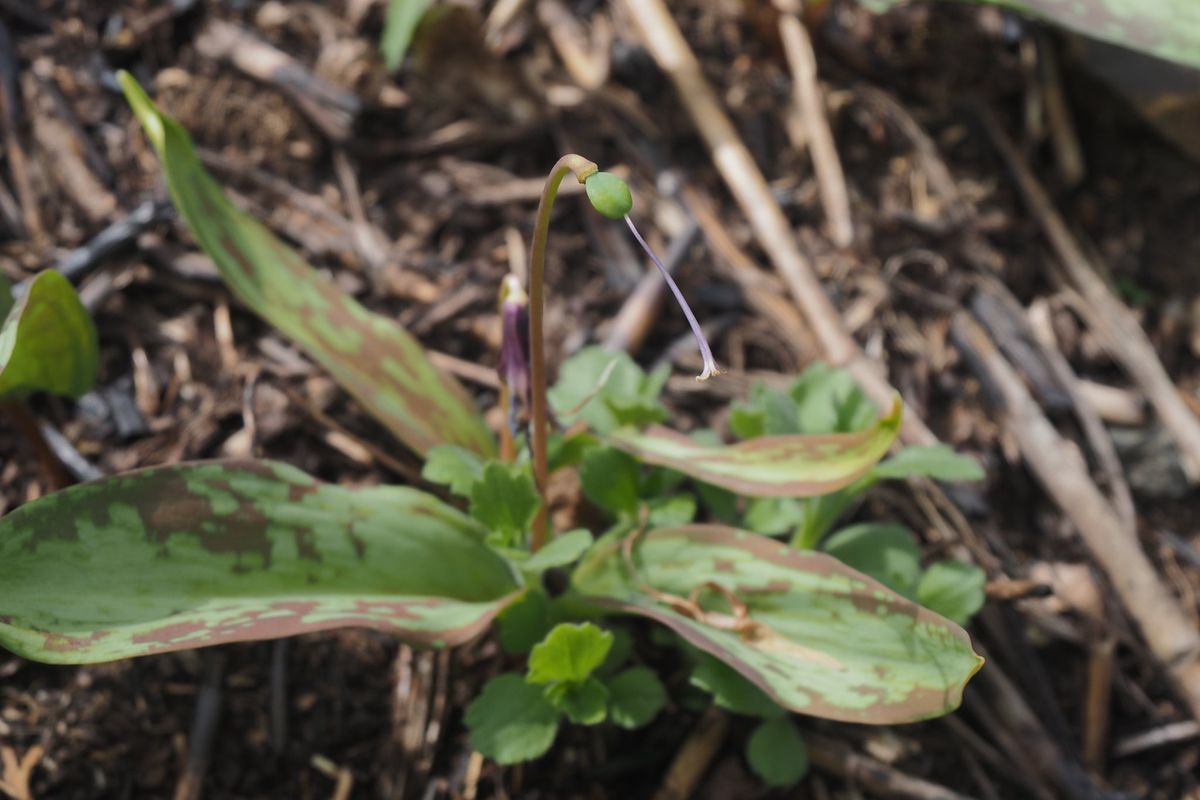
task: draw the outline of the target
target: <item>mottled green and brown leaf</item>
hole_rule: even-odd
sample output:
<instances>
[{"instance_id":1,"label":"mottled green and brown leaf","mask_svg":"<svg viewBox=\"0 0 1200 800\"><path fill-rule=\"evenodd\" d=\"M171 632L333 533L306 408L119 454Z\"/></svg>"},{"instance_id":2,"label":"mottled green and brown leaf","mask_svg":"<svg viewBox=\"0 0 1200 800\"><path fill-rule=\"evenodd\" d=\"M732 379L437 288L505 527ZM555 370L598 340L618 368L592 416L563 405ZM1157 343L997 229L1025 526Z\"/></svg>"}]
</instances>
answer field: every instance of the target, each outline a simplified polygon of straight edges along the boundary
<instances>
[{"instance_id":1,"label":"mottled green and brown leaf","mask_svg":"<svg viewBox=\"0 0 1200 800\"><path fill-rule=\"evenodd\" d=\"M898 398L890 413L866 430L847 434L765 436L731 445L705 445L664 427L656 426L640 431L624 427L606 437L608 443L649 463L674 469L698 480L746 495L760 497L811 497L827 494L848 485L862 476L887 453L899 430L902 406Z\"/></svg>"},{"instance_id":2,"label":"mottled green and brown leaf","mask_svg":"<svg viewBox=\"0 0 1200 800\"><path fill-rule=\"evenodd\" d=\"M1200 68L1200 4L1192 0L958 0L962 2L990 3L1046 19L1061 26L1095 38L1154 55L1161 58ZM899 5L906 0L864 0L865 5L880 10Z\"/></svg>"},{"instance_id":3,"label":"mottled green and brown leaf","mask_svg":"<svg viewBox=\"0 0 1200 800\"><path fill-rule=\"evenodd\" d=\"M951 712L960 704L964 686L982 664L966 633L954 623L901 597L874 580L823 554L797 551L767 537L718 526L698 525L652 531L637 537L614 535L594 546L572 576L573 590L601 605L654 619L740 672L786 708L809 715L861 723L888 724L921 720ZM744 603L744 615L734 606Z\"/></svg>"},{"instance_id":4,"label":"mottled green and brown leaf","mask_svg":"<svg viewBox=\"0 0 1200 800\"><path fill-rule=\"evenodd\" d=\"M403 442L421 455L437 444L456 444L486 456L495 450L492 436L460 384L434 366L415 338L389 318L370 312L324 277L256 220L235 207L201 165L187 132L175 120L160 111L131 76L122 72L119 77L127 98L161 160L170 195L199 245L213 260L234 294L268 322L294 340L373 415Z\"/></svg>"},{"instance_id":5,"label":"mottled green and brown leaf","mask_svg":"<svg viewBox=\"0 0 1200 800\"><path fill-rule=\"evenodd\" d=\"M53 270L46 270L37 275L30 283L25 293L9 307L7 282L0 286L8 313L0 330L0 400L19 397L39 391L76 398L90 390L94 382L98 364L98 347L96 330L90 317L70 283L63 275Z\"/></svg>"},{"instance_id":6,"label":"mottled green and brown leaf","mask_svg":"<svg viewBox=\"0 0 1200 800\"><path fill-rule=\"evenodd\" d=\"M243 461L207 463L149 469L77 486L24 505L0 519L0 644L18 654L46 662L87 663L236 641L274 638L339 627L363 626L391 632L414 644L425 646L455 645L480 633L521 588L509 565L483 543L484 530L460 512L419 491L398 486L352 490L321 482L283 463Z\"/></svg>"}]
</instances>

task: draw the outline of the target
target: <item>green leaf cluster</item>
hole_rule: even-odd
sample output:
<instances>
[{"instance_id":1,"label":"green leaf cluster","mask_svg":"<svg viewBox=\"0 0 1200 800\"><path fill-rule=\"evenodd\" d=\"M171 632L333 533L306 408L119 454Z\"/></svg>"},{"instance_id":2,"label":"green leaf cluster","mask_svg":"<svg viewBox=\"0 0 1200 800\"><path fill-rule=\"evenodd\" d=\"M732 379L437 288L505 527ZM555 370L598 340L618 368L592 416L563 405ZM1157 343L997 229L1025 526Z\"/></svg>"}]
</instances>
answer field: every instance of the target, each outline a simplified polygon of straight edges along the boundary
<instances>
[{"instance_id":1,"label":"green leaf cluster","mask_svg":"<svg viewBox=\"0 0 1200 800\"><path fill-rule=\"evenodd\" d=\"M985 476L975 459L956 453L944 443L930 446L910 446L872 466L865 474L847 487L818 497L804 498L780 497L752 498L747 501L743 525L756 532L773 536L789 534L793 545L805 549L816 548L838 520L878 481L922 476L944 481L976 481ZM842 434L866 430L873 424L877 413L873 405L847 372L818 363L809 367L786 391L759 385L753 387L749 399L732 408L729 424L734 434L745 440L764 436Z\"/></svg>"},{"instance_id":2,"label":"green leaf cluster","mask_svg":"<svg viewBox=\"0 0 1200 800\"><path fill-rule=\"evenodd\" d=\"M620 637L591 623L558 623L531 649L525 678L511 673L494 678L469 708L466 717L473 748L503 764L540 757L552 745L562 718L579 725L595 725L610 720L621 728L634 729L648 724L666 704L666 691L652 669L638 665L613 674L623 663L628 654L628 639L619 647ZM522 708L514 708L513 697L519 698Z\"/></svg>"},{"instance_id":3,"label":"green leaf cluster","mask_svg":"<svg viewBox=\"0 0 1200 800\"><path fill-rule=\"evenodd\" d=\"M558 382L548 391L549 402L560 422L566 426L582 418L595 433L607 434L624 425L639 427L664 420L667 415L659 397L669 375L669 368L664 367L648 374L626 353L609 351L597 346L583 348L560 367Z\"/></svg>"}]
</instances>

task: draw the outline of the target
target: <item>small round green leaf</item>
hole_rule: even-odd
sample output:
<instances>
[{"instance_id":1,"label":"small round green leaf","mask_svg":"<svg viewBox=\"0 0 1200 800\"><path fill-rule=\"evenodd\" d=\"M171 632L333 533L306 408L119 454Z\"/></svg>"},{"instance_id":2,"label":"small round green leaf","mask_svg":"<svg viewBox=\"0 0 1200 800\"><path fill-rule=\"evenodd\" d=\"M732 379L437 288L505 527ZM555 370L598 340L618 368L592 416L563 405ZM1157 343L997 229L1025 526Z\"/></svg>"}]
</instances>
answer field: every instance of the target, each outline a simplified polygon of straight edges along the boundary
<instances>
[{"instance_id":1,"label":"small round green leaf","mask_svg":"<svg viewBox=\"0 0 1200 800\"><path fill-rule=\"evenodd\" d=\"M545 697L541 687L531 685L514 673L504 673L490 680L481 693L467 708L465 721L470 731L470 744L473 749L503 765L532 760L542 755L552 746L558 729L559 713Z\"/></svg>"},{"instance_id":2,"label":"small round green leaf","mask_svg":"<svg viewBox=\"0 0 1200 800\"><path fill-rule=\"evenodd\" d=\"M665 705L667 697L665 689L654 671L644 666L637 666L624 671L608 682L609 698L609 715L613 723L627 729L636 729L644 726L654 719Z\"/></svg>"},{"instance_id":3,"label":"small round green leaf","mask_svg":"<svg viewBox=\"0 0 1200 800\"><path fill-rule=\"evenodd\" d=\"M632 197L628 185L614 174L602 171L593 174L585 180L585 190L592 205L601 214L612 219L623 219L632 209Z\"/></svg>"},{"instance_id":4,"label":"small round green leaf","mask_svg":"<svg viewBox=\"0 0 1200 800\"><path fill-rule=\"evenodd\" d=\"M746 753L750 767L764 782L773 787L791 787L800 781L808 771L808 755L804 743L794 725L789 719L782 717L765 721L758 726L748 741Z\"/></svg>"}]
</instances>

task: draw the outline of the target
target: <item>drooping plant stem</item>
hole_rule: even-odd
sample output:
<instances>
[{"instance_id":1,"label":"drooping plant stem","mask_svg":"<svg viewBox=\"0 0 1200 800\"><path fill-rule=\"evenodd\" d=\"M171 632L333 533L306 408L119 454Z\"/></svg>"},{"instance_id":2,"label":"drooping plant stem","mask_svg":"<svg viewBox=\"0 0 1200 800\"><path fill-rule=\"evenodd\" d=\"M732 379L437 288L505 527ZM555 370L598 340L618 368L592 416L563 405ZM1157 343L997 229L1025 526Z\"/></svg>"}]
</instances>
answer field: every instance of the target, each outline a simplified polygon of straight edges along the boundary
<instances>
[{"instance_id":1,"label":"drooping plant stem","mask_svg":"<svg viewBox=\"0 0 1200 800\"><path fill-rule=\"evenodd\" d=\"M545 543L547 523L547 489L549 477L547 446L549 429L547 407L547 385L543 328L545 255L552 209L562 180L571 172L581 184L591 175L599 171L597 165L579 155L569 154L559 159L547 178L539 203L530 251L529 286L530 375L531 383L531 418L530 433L534 478L542 502L533 523L530 549L535 552Z\"/></svg>"}]
</instances>

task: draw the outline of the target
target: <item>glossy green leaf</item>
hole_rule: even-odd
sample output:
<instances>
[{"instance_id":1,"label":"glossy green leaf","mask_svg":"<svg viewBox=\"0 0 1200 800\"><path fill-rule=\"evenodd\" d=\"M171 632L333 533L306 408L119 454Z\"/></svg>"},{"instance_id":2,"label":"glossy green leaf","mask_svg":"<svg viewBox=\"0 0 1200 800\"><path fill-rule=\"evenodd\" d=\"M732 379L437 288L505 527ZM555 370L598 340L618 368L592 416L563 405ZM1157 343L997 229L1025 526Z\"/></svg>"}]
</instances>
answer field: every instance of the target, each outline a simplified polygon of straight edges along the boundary
<instances>
[{"instance_id":1,"label":"glossy green leaf","mask_svg":"<svg viewBox=\"0 0 1200 800\"><path fill-rule=\"evenodd\" d=\"M96 330L91 319L68 280L55 270L45 270L35 277L22 297L12 304L0 330L0 399L17 398L39 391L76 398L90 390L95 380L98 363L98 346ZM6 301L11 301L7 283L0 289Z\"/></svg>"},{"instance_id":2,"label":"glossy green leaf","mask_svg":"<svg viewBox=\"0 0 1200 800\"><path fill-rule=\"evenodd\" d=\"M899 479L917 476L924 476L943 481L976 481L985 477L984 473L977 461L969 456L956 452L945 443L927 446L909 446L875 466L872 471L872 477L879 479Z\"/></svg>"},{"instance_id":3,"label":"glossy green leaf","mask_svg":"<svg viewBox=\"0 0 1200 800\"><path fill-rule=\"evenodd\" d=\"M907 597L912 597L921 573L919 546L913 534L903 525L884 523L862 523L845 528L832 535L823 545L822 550L847 565L875 579Z\"/></svg>"},{"instance_id":4,"label":"glossy green leaf","mask_svg":"<svg viewBox=\"0 0 1200 800\"><path fill-rule=\"evenodd\" d=\"M236 461L153 468L79 485L22 506L0 520L0 645L24 656L47 662L87 663L237 641L273 638L338 627L363 626L391 632L418 646L454 645L481 633L520 588L509 565L482 543L484 531L467 517L432 497L409 488L381 487L352 490L318 481L291 467L273 462Z\"/></svg>"},{"instance_id":5,"label":"glossy green leaf","mask_svg":"<svg viewBox=\"0 0 1200 800\"><path fill-rule=\"evenodd\" d=\"M1106 41L1151 54L1161 58L1200 68L1200 5L1193 0L960 0L960 2L988 2L1048 20L1063 27ZM864 0L864 4L876 10L884 10L900 4L903 0Z\"/></svg>"},{"instance_id":6,"label":"glossy green leaf","mask_svg":"<svg viewBox=\"0 0 1200 800\"><path fill-rule=\"evenodd\" d=\"M986 599L985 589L986 575L978 566L953 560L945 560L933 563L922 576L917 587L917 599L923 605L964 626L982 607Z\"/></svg>"},{"instance_id":7,"label":"glossy green leaf","mask_svg":"<svg viewBox=\"0 0 1200 800\"><path fill-rule=\"evenodd\" d=\"M643 727L651 722L665 706L667 698L666 690L654 671L646 666L636 666L622 672L608 682L608 715L614 724L627 729L635 729Z\"/></svg>"},{"instance_id":8,"label":"glossy green leaf","mask_svg":"<svg viewBox=\"0 0 1200 800\"><path fill-rule=\"evenodd\" d=\"M573 624L564 623L556 626L541 643L534 647L530 655L527 679L530 683L541 684L561 683L582 684L604 661L613 641L613 635L591 623Z\"/></svg>"},{"instance_id":9,"label":"glossy green leaf","mask_svg":"<svg viewBox=\"0 0 1200 800\"><path fill-rule=\"evenodd\" d=\"M462 386L434 366L415 338L389 318L370 312L324 277L253 218L237 209L201 165L187 132L173 118L161 113L133 78L125 72L118 74L128 101L161 160L170 195L197 242L212 259L232 292L265 320L295 341L391 432L420 455L441 443L457 444L484 455L494 452L494 440Z\"/></svg>"},{"instance_id":10,"label":"glossy green leaf","mask_svg":"<svg viewBox=\"0 0 1200 800\"><path fill-rule=\"evenodd\" d=\"M807 749L795 725L788 719L782 717L765 721L758 725L747 742L747 760L753 772L769 786L784 788L794 786L804 777L808 769L808 756Z\"/></svg>"},{"instance_id":11,"label":"glossy green leaf","mask_svg":"<svg viewBox=\"0 0 1200 800\"><path fill-rule=\"evenodd\" d=\"M761 497L806 497L826 494L849 484L869 471L886 453L899 431L902 405L898 397L891 412L866 430L855 433L806 436L766 436L727 446L706 446L666 428L656 426L643 431L623 427L606 437L609 443L649 463L669 467L696 479L746 495Z\"/></svg>"},{"instance_id":12,"label":"glossy green leaf","mask_svg":"<svg viewBox=\"0 0 1200 800\"><path fill-rule=\"evenodd\" d=\"M733 667L786 708L816 716L848 721L881 724L915 721L945 714L959 705L964 685L982 664L963 629L824 554L798 552L771 539L721 526L694 526L649 531L632 542L632 556L619 533L595 544L573 574L573 589L592 603L657 620L697 647ZM739 618L720 593L704 587L717 585L739 597L749 615ZM687 599L699 587L700 608L689 607Z\"/></svg>"},{"instance_id":13,"label":"glossy green leaf","mask_svg":"<svg viewBox=\"0 0 1200 800\"><path fill-rule=\"evenodd\" d=\"M519 675L507 672L490 680L479 695L467 708L464 721L470 730L470 744L473 749L503 765L512 764L537 758L550 749L557 733L560 713L545 697L541 687L529 684Z\"/></svg>"},{"instance_id":14,"label":"glossy green leaf","mask_svg":"<svg viewBox=\"0 0 1200 800\"><path fill-rule=\"evenodd\" d=\"M387 70L392 73L399 68L404 59L417 27L430 4L432 0L389 0L385 20L385 24L380 43L380 51L383 56Z\"/></svg>"}]
</instances>

